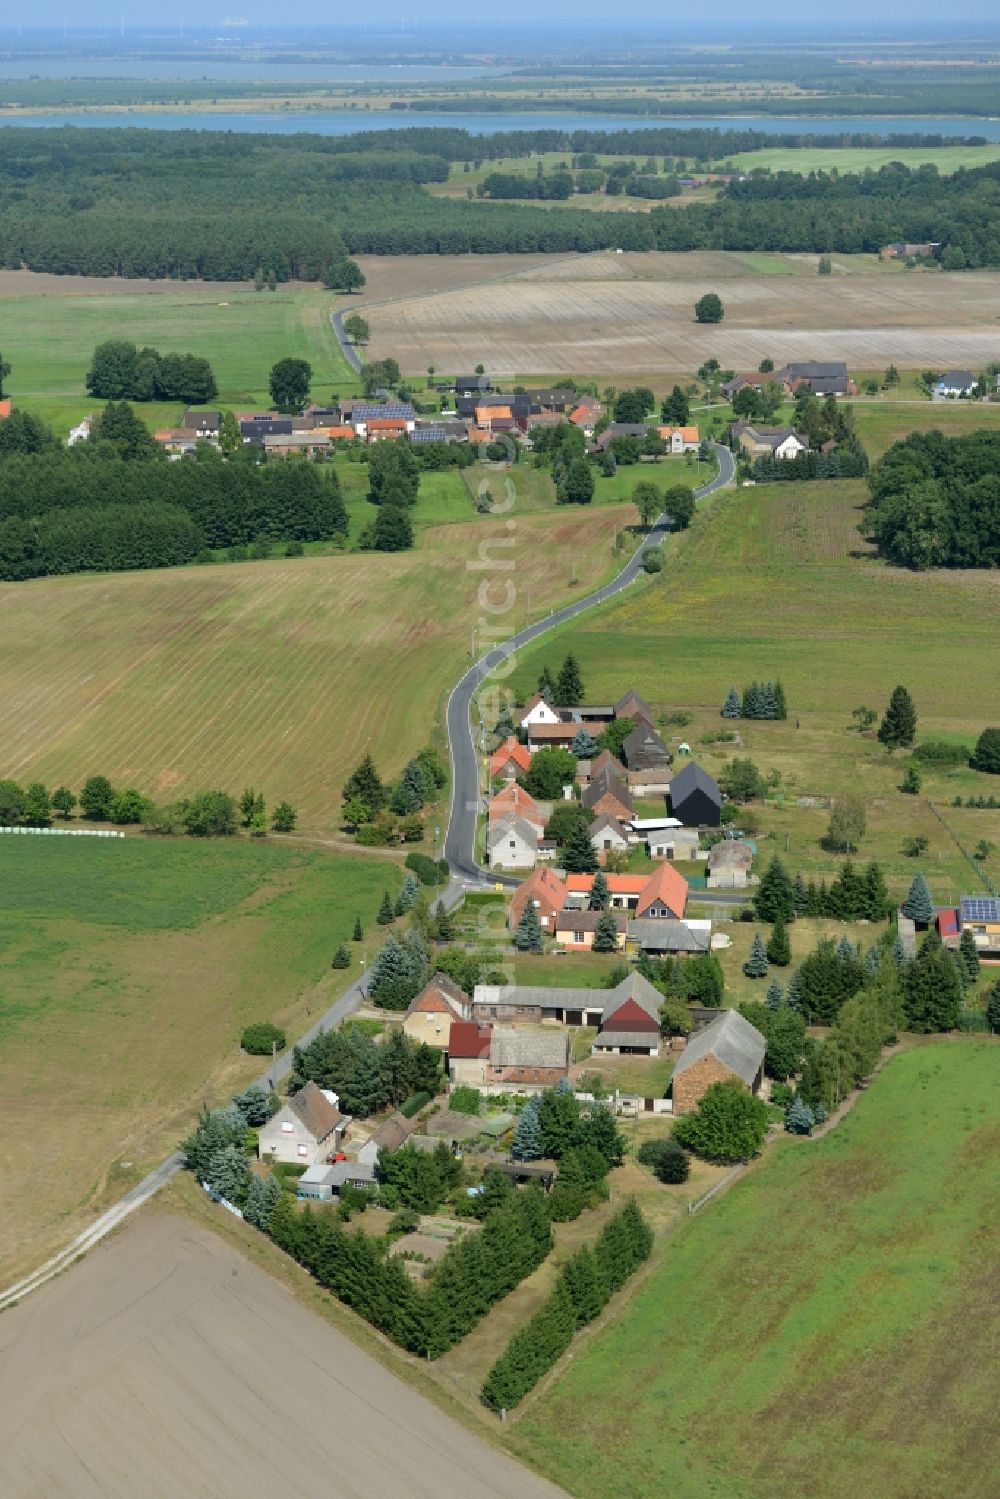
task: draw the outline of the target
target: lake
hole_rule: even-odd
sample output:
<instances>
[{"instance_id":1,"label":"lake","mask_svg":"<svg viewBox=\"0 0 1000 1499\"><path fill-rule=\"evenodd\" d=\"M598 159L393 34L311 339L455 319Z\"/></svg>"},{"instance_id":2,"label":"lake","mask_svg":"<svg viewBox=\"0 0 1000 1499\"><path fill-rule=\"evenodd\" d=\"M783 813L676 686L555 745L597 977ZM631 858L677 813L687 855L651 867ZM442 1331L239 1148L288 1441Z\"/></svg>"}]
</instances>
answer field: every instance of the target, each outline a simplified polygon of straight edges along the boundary
<instances>
[{"instance_id":1,"label":"lake","mask_svg":"<svg viewBox=\"0 0 1000 1499\"><path fill-rule=\"evenodd\" d=\"M562 112L488 114L358 110L343 111L215 112L193 110L180 113L140 109L115 111L75 111L0 117L3 125L60 127L66 125L89 127L128 126L163 129L193 129L288 134L302 131L335 137L362 130L398 129L407 126L459 128L477 136L500 131L529 131L549 129L600 131L637 130L659 126L693 129L714 128L722 130L747 127L778 134L808 132L826 134L850 132L880 134L932 133L953 136L977 135L1000 144L1000 120L971 117L922 117L918 116L785 118L770 116L648 116L642 117ZM408 70L394 70L396 76Z\"/></svg>"},{"instance_id":2,"label":"lake","mask_svg":"<svg viewBox=\"0 0 1000 1499\"><path fill-rule=\"evenodd\" d=\"M283 63L202 59L130 59L104 58L88 59L39 57L18 59L0 56L0 80L51 79L55 80L118 79L137 81L208 80L250 83L260 81L322 83L334 82L383 83L447 82L465 79L500 76L508 70L484 66L452 66L428 64L377 65L336 63L323 61Z\"/></svg>"}]
</instances>

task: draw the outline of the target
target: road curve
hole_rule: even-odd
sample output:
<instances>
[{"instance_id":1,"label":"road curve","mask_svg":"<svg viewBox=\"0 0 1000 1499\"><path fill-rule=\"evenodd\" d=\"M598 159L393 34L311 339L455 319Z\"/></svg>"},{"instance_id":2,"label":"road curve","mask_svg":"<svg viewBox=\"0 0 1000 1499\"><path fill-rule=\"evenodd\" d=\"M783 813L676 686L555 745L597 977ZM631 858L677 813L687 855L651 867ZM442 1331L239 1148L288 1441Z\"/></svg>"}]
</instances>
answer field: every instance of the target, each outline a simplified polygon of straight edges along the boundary
<instances>
[{"instance_id":1,"label":"road curve","mask_svg":"<svg viewBox=\"0 0 1000 1499\"><path fill-rule=\"evenodd\" d=\"M342 353L350 366L356 373L360 373L362 366L360 358L354 346L348 338L344 330L343 321L345 314L350 314L352 310L349 306L330 313L331 324Z\"/></svg>"},{"instance_id":2,"label":"road curve","mask_svg":"<svg viewBox=\"0 0 1000 1499\"><path fill-rule=\"evenodd\" d=\"M506 658L555 627L611 599L632 584L642 573L641 553L670 534L665 515L642 540L622 570L611 582L514 634L510 639L489 651L467 670L449 696L446 717L452 769L451 803L444 852L454 877L516 885L511 877L485 871L476 860L475 839L480 800L478 762L471 719L471 704L480 685ZM712 444L720 467L717 476L694 492L699 500L732 482L735 470L732 452L722 445Z\"/></svg>"},{"instance_id":3,"label":"road curve","mask_svg":"<svg viewBox=\"0 0 1000 1499\"><path fill-rule=\"evenodd\" d=\"M474 845L479 800L478 767L471 722L471 704L474 693L489 672L507 656L558 625L615 596L640 576L642 550L669 534L662 516L612 582L515 634L506 642L490 651L466 671L450 695L446 714L452 766L452 795L444 849L453 877L441 897L448 908L458 903L469 884L480 885L497 881L516 884L516 880L484 870L475 862ZM0 1313L69 1267L165 1185L184 1165L180 1151L173 1153L65 1247L28 1276L0 1293ZM295 1042L304 1045L322 1031L332 1028L361 1006L364 996L365 975L358 977ZM730 483L734 474L733 456L727 448L714 446L720 468L718 476L694 492L699 499ZM264 1087L273 1087L290 1073L293 1057L291 1046L255 1079ZM351 364L357 364L357 356L338 325L339 313L331 315L338 339Z\"/></svg>"}]
</instances>

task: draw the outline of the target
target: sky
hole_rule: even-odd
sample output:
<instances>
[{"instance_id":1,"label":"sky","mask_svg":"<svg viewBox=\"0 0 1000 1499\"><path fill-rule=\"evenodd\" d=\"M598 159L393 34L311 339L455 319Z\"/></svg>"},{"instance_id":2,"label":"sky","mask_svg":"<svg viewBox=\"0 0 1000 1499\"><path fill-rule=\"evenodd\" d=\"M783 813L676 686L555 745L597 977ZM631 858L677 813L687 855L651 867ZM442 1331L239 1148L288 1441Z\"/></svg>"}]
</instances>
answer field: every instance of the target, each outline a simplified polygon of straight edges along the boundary
<instances>
[{"instance_id":1,"label":"sky","mask_svg":"<svg viewBox=\"0 0 1000 1499\"><path fill-rule=\"evenodd\" d=\"M635 31L647 25L653 33L720 39L738 32L796 34L863 32L876 35L980 35L1000 29L996 0L965 0L944 12L938 0L857 0L838 0L836 7L816 7L811 20L808 8L798 7L793 21L747 5L744 0L716 0L708 13L663 0L632 0L623 14L593 0L549 0L544 11L546 22L571 20L578 31L594 28ZM30 27L72 28L99 26L117 31L152 27L174 35L177 23L215 28L228 19L243 19L253 26L274 26L273 0L238 0L205 7L183 0L166 11L159 0L98 1L36 0L30 8ZM474 13L441 9L440 0L385 0L385 4L360 12L376 18L378 26L467 32L474 24ZM301 0L295 9L297 27L335 27L340 33L364 26L358 12L340 13L334 22L328 0ZM503 7L487 7L483 29L502 35L514 26L539 23L537 0L504 0ZM11 10L0 21L0 39L16 33Z\"/></svg>"}]
</instances>

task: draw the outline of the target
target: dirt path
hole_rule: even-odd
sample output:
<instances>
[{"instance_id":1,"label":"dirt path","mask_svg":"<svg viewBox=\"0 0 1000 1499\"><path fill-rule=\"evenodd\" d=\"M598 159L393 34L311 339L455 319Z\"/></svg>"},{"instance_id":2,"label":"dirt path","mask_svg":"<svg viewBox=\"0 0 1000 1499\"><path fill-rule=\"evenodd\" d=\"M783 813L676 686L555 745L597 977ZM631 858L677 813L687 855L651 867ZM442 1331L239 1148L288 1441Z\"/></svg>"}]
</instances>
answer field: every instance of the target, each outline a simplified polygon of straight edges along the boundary
<instances>
[{"instance_id":1,"label":"dirt path","mask_svg":"<svg viewBox=\"0 0 1000 1499\"><path fill-rule=\"evenodd\" d=\"M339 1499L558 1499L559 1491L476 1438L293 1299L287 1291L212 1234L173 1215L149 1211L49 1290L0 1318L0 1491L6 1499L196 1499L249 1499L266 1493Z\"/></svg>"}]
</instances>

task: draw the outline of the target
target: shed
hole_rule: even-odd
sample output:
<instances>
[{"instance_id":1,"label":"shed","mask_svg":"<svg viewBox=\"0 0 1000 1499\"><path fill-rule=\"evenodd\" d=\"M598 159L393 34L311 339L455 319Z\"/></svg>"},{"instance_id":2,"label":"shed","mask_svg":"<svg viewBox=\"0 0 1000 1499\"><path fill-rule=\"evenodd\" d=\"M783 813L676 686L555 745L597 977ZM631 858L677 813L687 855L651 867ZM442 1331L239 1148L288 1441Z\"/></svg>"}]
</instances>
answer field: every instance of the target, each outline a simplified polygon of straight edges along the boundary
<instances>
[{"instance_id":1,"label":"shed","mask_svg":"<svg viewBox=\"0 0 1000 1499\"><path fill-rule=\"evenodd\" d=\"M736 1010L727 1009L720 1016L690 1038L674 1069L672 1080L674 1114L678 1115L693 1111L709 1086L735 1077L754 1093L758 1093L763 1077L765 1037Z\"/></svg>"},{"instance_id":2,"label":"shed","mask_svg":"<svg viewBox=\"0 0 1000 1499\"><path fill-rule=\"evenodd\" d=\"M721 825L722 794L717 782L696 761L689 761L673 777L670 784L670 801L672 814L688 827L717 827Z\"/></svg>"}]
</instances>

